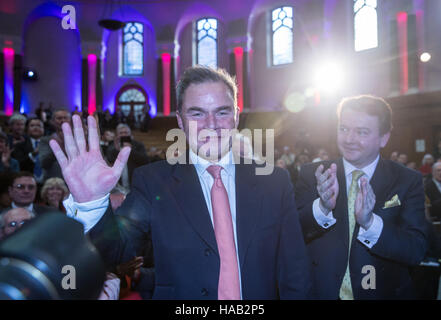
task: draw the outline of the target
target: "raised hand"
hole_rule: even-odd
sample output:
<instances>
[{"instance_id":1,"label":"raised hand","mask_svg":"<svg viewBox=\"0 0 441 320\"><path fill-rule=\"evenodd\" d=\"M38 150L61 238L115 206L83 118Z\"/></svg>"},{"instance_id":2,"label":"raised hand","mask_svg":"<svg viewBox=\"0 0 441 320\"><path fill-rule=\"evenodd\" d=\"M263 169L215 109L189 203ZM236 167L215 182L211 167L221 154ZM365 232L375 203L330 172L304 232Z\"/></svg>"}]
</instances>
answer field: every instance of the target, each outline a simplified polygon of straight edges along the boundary
<instances>
[{"instance_id":1,"label":"raised hand","mask_svg":"<svg viewBox=\"0 0 441 320\"><path fill-rule=\"evenodd\" d=\"M355 203L355 216L357 223L361 226L366 230L372 225L374 217L373 216L373 210L375 205L376 199L374 192L366 177L362 177L360 180L360 188L357 194L357 197Z\"/></svg>"},{"instance_id":2,"label":"raised hand","mask_svg":"<svg viewBox=\"0 0 441 320\"><path fill-rule=\"evenodd\" d=\"M50 146L62 170L63 176L75 201L82 203L98 199L109 193L117 183L130 154L130 148L123 148L118 155L113 167L109 167L101 155L97 126L95 119L89 115L88 120L88 150L87 148L81 118L77 115L72 116L74 132L73 135L70 125L66 123L61 124L64 137L65 154L56 140L52 139L50 142Z\"/></svg>"},{"instance_id":3,"label":"raised hand","mask_svg":"<svg viewBox=\"0 0 441 320\"><path fill-rule=\"evenodd\" d=\"M317 190L319 194L320 198L320 205L321 209L326 215L335 208L339 190L339 187L336 173L337 171L337 166L333 163L327 170L323 172L325 166L321 165L317 168L315 174L317 182Z\"/></svg>"}]
</instances>

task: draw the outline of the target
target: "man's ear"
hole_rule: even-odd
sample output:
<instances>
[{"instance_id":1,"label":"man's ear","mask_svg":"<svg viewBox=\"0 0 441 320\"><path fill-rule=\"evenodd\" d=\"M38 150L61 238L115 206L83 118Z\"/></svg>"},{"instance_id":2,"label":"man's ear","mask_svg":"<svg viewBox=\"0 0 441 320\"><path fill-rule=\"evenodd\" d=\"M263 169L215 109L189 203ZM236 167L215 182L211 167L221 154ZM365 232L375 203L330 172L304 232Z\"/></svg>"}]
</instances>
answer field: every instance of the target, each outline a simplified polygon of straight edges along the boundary
<instances>
[{"instance_id":1,"label":"man's ear","mask_svg":"<svg viewBox=\"0 0 441 320\"><path fill-rule=\"evenodd\" d=\"M235 109L235 128L238 128L239 122L240 110L238 106L236 106Z\"/></svg>"},{"instance_id":2,"label":"man's ear","mask_svg":"<svg viewBox=\"0 0 441 320\"><path fill-rule=\"evenodd\" d=\"M381 148L384 148L387 144L390 137L390 131L381 136L380 140L380 144Z\"/></svg>"},{"instance_id":3,"label":"man's ear","mask_svg":"<svg viewBox=\"0 0 441 320\"><path fill-rule=\"evenodd\" d=\"M179 111L176 111L176 115L179 128L185 132L185 128L183 124L184 123L181 115Z\"/></svg>"}]
</instances>

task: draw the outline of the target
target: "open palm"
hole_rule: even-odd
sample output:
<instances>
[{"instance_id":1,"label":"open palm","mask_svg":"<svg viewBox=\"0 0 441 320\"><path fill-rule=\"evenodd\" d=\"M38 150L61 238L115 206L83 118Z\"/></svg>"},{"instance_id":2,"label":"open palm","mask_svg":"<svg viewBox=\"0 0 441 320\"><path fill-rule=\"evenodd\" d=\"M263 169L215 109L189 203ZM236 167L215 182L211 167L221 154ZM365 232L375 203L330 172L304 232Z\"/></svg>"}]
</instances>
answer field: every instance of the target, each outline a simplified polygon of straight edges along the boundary
<instances>
[{"instance_id":1,"label":"open palm","mask_svg":"<svg viewBox=\"0 0 441 320\"><path fill-rule=\"evenodd\" d=\"M50 141L50 146L62 170L63 176L75 200L80 203L98 199L109 193L117 183L130 154L130 148L126 147L121 150L112 168L108 166L101 154L97 126L95 119L89 115L88 120L88 144L89 148L87 148L82 125L81 119L77 114L72 117L73 123L73 134L69 123L63 123L62 127L66 154L62 150L57 141L53 140Z\"/></svg>"}]
</instances>

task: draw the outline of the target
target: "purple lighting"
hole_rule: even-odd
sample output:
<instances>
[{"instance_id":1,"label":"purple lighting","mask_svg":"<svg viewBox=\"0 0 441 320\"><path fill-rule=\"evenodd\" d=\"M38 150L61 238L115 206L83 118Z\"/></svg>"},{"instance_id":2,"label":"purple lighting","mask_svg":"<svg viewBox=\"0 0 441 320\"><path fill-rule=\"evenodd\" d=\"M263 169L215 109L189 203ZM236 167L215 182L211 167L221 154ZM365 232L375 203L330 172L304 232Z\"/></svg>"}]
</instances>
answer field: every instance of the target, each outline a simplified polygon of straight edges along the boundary
<instances>
[{"instance_id":1,"label":"purple lighting","mask_svg":"<svg viewBox=\"0 0 441 320\"><path fill-rule=\"evenodd\" d=\"M4 63L5 67L4 78L5 102L4 113L9 116L13 114L13 98L14 96L13 79L14 56L15 52L12 48L3 48L4 59Z\"/></svg>"}]
</instances>

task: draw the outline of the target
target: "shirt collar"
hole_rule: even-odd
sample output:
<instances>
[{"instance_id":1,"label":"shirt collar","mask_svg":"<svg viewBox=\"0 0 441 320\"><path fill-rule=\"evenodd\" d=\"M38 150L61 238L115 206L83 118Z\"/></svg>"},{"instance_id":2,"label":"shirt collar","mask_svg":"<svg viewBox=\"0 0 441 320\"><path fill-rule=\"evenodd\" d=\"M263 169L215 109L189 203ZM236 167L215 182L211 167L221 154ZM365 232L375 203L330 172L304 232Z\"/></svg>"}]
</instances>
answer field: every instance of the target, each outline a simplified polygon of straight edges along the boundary
<instances>
[{"instance_id":1,"label":"shirt collar","mask_svg":"<svg viewBox=\"0 0 441 320\"><path fill-rule=\"evenodd\" d=\"M376 159L373 162L366 166L360 169L357 168L343 158L344 169L345 171L345 176L351 175L354 170L360 170L367 176L369 181L370 181L375 171L377 165L379 161L379 154Z\"/></svg>"},{"instance_id":2,"label":"shirt collar","mask_svg":"<svg viewBox=\"0 0 441 320\"><path fill-rule=\"evenodd\" d=\"M33 204L32 202L29 206L25 207L22 207L28 210L29 212L33 212ZM15 209L16 208L21 208L19 207L13 202L11 203L11 207Z\"/></svg>"},{"instance_id":3,"label":"shirt collar","mask_svg":"<svg viewBox=\"0 0 441 320\"><path fill-rule=\"evenodd\" d=\"M217 162L211 162L204 158L200 157L190 148L189 155L191 162L195 167L199 175L204 174L208 167L212 165L218 165L222 167L228 175L233 175L235 167L234 164L233 154L231 150L225 155Z\"/></svg>"}]
</instances>

